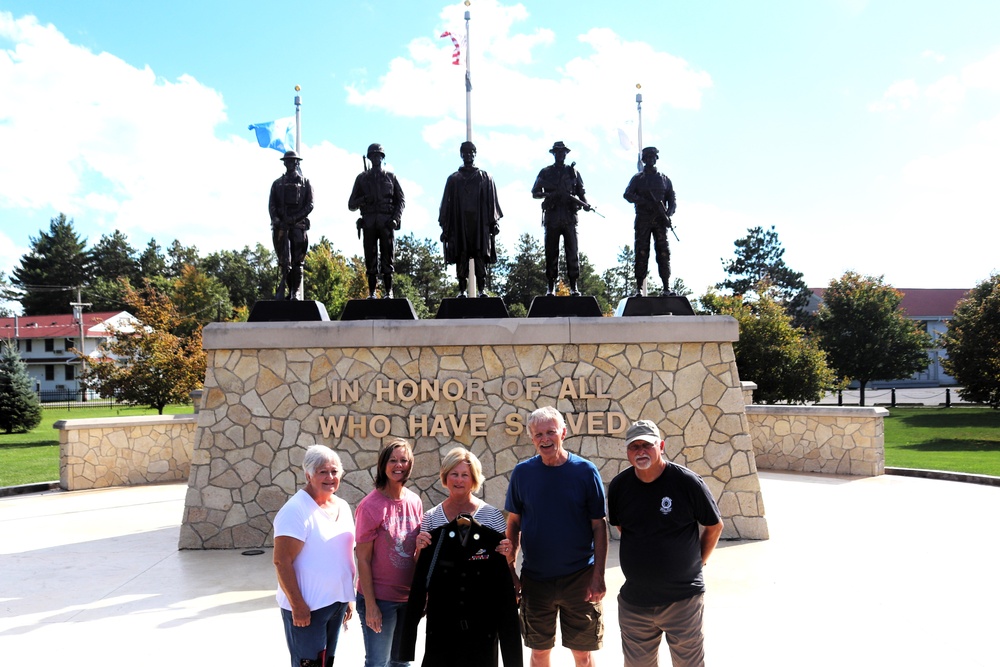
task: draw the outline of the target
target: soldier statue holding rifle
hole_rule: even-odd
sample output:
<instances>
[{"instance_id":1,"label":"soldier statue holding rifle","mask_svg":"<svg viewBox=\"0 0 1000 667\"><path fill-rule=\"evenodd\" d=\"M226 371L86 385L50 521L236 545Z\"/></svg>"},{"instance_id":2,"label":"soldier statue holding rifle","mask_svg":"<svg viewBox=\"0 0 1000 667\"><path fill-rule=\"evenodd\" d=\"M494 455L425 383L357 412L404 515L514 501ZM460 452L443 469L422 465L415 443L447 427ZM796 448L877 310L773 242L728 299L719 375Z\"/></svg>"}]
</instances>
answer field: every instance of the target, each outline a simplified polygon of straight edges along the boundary
<instances>
[{"instance_id":1,"label":"soldier statue holding rifle","mask_svg":"<svg viewBox=\"0 0 1000 667\"><path fill-rule=\"evenodd\" d=\"M547 296L553 295L558 274L559 241L562 236L565 251L567 275L571 296L580 296L577 284L580 271L577 232L577 215L579 210L596 211L586 200L584 185L581 175L575 168L575 162L569 165L564 164L570 149L561 141L556 141L550 151L556 161L540 171L532 188L533 198L542 200L546 268Z\"/></svg>"},{"instance_id":2,"label":"soldier statue holding rifle","mask_svg":"<svg viewBox=\"0 0 1000 667\"><path fill-rule=\"evenodd\" d=\"M374 300L378 274L383 278L383 298L391 298L394 254L394 231L400 229L402 212L405 205L404 195L396 176L382 167L385 155L381 144L373 143L368 147L367 157L371 162L371 169L365 161L365 170L357 176L348 204L349 210L356 211L360 209L361 215L357 222L359 236L363 235L363 242L369 298Z\"/></svg>"},{"instance_id":3,"label":"soldier statue holding rifle","mask_svg":"<svg viewBox=\"0 0 1000 667\"><path fill-rule=\"evenodd\" d=\"M651 235L653 239L659 273L665 293L669 293L670 267L670 255L667 234L668 228L673 232L671 218L676 208L675 194L670 179L655 168L659 151L654 147L647 147L642 150L641 158L644 166L642 171L633 176L623 196L635 206L635 258L636 296L641 296L643 284L647 275Z\"/></svg>"}]
</instances>

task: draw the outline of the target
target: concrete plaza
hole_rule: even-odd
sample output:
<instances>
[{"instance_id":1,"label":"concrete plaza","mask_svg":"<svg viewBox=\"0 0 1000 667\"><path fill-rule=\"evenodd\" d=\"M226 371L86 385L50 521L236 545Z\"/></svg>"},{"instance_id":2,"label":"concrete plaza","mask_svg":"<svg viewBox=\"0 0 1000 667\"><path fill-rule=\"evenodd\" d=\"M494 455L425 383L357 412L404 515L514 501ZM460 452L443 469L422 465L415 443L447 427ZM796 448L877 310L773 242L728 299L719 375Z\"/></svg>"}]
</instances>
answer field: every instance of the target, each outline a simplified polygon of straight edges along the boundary
<instances>
[{"instance_id":1,"label":"concrete plaza","mask_svg":"<svg viewBox=\"0 0 1000 667\"><path fill-rule=\"evenodd\" d=\"M1000 599L1000 578L996 571L1000 533L988 527L1000 512L1000 488L905 477L855 478L764 472L760 476L771 540L722 543L707 568L707 653L711 665L821 666L826 665L997 665L995 600ZM0 664L159 665L285 665L289 663L274 597L275 579L268 549L263 555L246 556L237 551L177 551L177 541L186 485L175 484L76 492L53 492L0 498ZM622 579L614 541L609 561L605 646L596 656L599 666L622 665L615 598ZM364 659L360 628L356 617L341 640L336 665L360 665ZM553 665L572 665L568 650L556 648ZM670 665L664 648L661 664Z\"/></svg>"}]
</instances>

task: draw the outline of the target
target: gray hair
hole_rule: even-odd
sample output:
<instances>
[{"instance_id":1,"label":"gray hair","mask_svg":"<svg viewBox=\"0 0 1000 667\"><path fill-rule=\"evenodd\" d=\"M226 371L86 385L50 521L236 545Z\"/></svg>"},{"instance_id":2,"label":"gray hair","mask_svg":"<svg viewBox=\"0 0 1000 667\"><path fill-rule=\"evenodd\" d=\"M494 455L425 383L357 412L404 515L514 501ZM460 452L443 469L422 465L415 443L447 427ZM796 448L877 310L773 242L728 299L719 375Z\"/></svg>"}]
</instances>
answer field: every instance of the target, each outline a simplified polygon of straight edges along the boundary
<instances>
[{"instance_id":1,"label":"gray hair","mask_svg":"<svg viewBox=\"0 0 1000 667\"><path fill-rule=\"evenodd\" d=\"M527 425L529 429L535 423L544 419L553 419L557 421L560 429L565 428L566 424L563 415L555 408L551 406L543 406L533 411L528 418Z\"/></svg>"},{"instance_id":2,"label":"gray hair","mask_svg":"<svg viewBox=\"0 0 1000 667\"><path fill-rule=\"evenodd\" d=\"M339 469L343 470L342 462L338 454L325 445L315 444L307 448L303 461L303 468L308 475L313 476L320 467L324 464L331 463Z\"/></svg>"}]
</instances>

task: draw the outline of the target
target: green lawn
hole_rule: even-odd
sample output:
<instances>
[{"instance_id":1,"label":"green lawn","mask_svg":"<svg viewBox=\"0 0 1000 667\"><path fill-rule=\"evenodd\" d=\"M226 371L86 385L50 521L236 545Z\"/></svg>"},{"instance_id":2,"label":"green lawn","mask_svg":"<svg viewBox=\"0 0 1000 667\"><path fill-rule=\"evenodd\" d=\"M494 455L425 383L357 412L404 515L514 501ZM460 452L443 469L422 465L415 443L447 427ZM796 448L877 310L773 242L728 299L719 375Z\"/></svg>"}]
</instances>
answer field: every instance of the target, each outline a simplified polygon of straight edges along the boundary
<instances>
[{"instance_id":1,"label":"green lawn","mask_svg":"<svg viewBox=\"0 0 1000 667\"><path fill-rule=\"evenodd\" d=\"M1000 476L1000 411L987 408L892 408L885 422L885 465L891 467L930 469Z\"/></svg>"},{"instance_id":2,"label":"green lawn","mask_svg":"<svg viewBox=\"0 0 1000 667\"><path fill-rule=\"evenodd\" d=\"M892 467L932 469L1000 476L1000 411L983 408L893 408L885 421L886 465ZM156 414L155 409L123 408L46 409L43 414L43 421L37 428L26 434L0 434L0 487L39 482L58 480L58 433L51 427L55 420ZM175 405L165 408L166 414L190 414L194 409L189 405Z\"/></svg>"},{"instance_id":3,"label":"green lawn","mask_svg":"<svg viewBox=\"0 0 1000 667\"><path fill-rule=\"evenodd\" d=\"M126 416L156 415L156 410L136 407L121 407L79 408L44 408L42 422L30 432L18 434L0 434L0 487L59 480L59 458L58 433L52 426L57 420ZM165 408L164 414L189 414L193 412L193 405L172 405Z\"/></svg>"}]
</instances>

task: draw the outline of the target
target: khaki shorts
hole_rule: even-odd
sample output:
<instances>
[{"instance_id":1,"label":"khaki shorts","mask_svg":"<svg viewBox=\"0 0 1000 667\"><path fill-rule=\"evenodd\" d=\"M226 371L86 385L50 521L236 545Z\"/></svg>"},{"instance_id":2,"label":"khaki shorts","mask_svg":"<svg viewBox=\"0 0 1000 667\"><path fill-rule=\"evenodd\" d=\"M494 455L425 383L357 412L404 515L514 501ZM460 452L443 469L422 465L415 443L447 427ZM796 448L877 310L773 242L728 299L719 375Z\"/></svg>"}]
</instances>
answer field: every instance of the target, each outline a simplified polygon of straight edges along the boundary
<instances>
[{"instance_id":1,"label":"khaki shorts","mask_svg":"<svg viewBox=\"0 0 1000 667\"><path fill-rule=\"evenodd\" d=\"M551 580L537 581L521 576L522 594L520 613L522 633L525 645L530 649L545 650L554 648L557 615L559 619L563 646L572 650L583 651L595 651L601 649L604 633L602 604L586 601L586 592L592 578L594 566L588 566L578 572Z\"/></svg>"}]
</instances>

